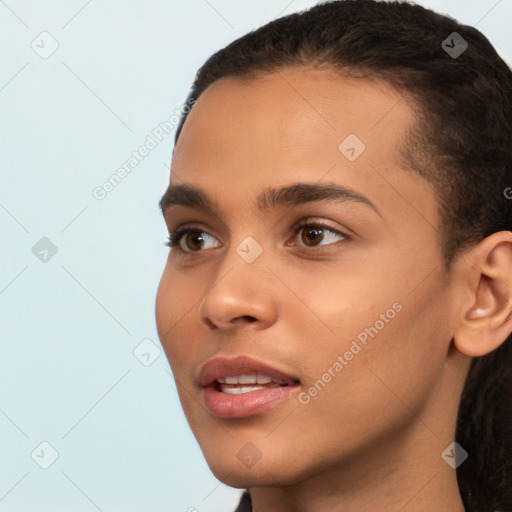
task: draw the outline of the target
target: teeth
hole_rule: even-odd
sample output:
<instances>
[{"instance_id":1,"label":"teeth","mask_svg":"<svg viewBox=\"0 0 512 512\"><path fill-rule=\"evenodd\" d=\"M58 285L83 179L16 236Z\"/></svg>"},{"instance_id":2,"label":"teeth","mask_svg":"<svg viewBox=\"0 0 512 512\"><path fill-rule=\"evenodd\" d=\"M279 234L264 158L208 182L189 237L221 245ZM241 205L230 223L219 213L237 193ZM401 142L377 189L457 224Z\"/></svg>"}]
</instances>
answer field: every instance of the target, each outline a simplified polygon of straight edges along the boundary
<instances>
[{"instance_id":1,"label":"teeth","mask_svg":"<svg viewBox=\"0 0 512 512\"><path fill-rule=\"evenodd\" d=\"M257 374L257 383L260 384L266 384L272 382L272 379L269 377L265 375Z\"/></svg>"},{"instance_id":2,"label":"teeth","mask_svg":"<svg viewBox=\"0 0 512 512\"><path fill-rule=\"evenodd\" d=\"M244 385L249 384L267 384L273 382L281 385L286 383L286 381L279 379L270 377L266 375L253 373L254 374L248 374L237 376L227 376L223 378L216 379L218 383L223 384L237 385L240 384Z\"/></svg>"},{"instance_id":3,"label":"teeth","mask_svg":"<svg viewBox=\"0 0 512 512\"><path fill-rule=\"evenodd\" d=\"M221 385L221 391L228 394L240 394L247 393L263 389L266 389L266 387L260 386L250 386L238 387L234 388Z\"/></svg>"},{"instance_id":4,"label":"teeth","mask_svg":"<svg viewBox=\"0 0 512 512\"><path fill-rule=\"evenodd\" d=\"M238 378L238 383L241 384L256 384L257 382L257 378L256 374L251 374L249 375L240 375Z\"/></svg>"}]
</instances>

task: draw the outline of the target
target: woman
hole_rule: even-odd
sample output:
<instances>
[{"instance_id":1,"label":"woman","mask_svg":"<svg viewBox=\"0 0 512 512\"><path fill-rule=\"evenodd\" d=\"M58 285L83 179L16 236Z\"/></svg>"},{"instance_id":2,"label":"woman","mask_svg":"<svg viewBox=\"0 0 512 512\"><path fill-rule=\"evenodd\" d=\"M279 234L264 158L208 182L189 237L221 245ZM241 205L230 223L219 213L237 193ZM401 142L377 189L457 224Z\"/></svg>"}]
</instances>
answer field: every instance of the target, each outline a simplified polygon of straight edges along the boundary
<instances>
[{"instance_id":1,"label":"woman","mask_svg":"<svg viewBox=\"0 0 512 512\"><path fill-rule=\"evenodd\" d=\"M214 475L228 485L247 490L237 510L269 512L306 511L512 511L512 388L512 212L509 198L512 179L512 73L481 32L423 8L405 3L350 0L327 3L274 21L215 53L199 71L187 102L195 106L184 114L177 132L169 186L160 203L170 234L170 253L156 297L156 327L172 368L184 412Z\"/></svg>"}]
</instances>

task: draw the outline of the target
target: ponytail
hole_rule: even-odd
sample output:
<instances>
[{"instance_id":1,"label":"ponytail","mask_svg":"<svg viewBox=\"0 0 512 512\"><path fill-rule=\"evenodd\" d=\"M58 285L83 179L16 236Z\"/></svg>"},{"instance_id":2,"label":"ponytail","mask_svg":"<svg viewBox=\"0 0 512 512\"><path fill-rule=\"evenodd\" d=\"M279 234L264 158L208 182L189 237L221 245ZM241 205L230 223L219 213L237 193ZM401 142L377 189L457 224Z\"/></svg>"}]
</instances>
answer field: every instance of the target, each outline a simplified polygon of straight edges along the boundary
<instances>
[{"instance_id":1,"label":"ponytail","mask_svg":"<svg viewBox=\"0 0 512 512\"><path fill-rule=\"evenodd\" d=\"M491 353L473 360L463 389L459 410L456 434L456 442L468 452L468 458L456 469L460 493L467 512L512 512L512 334L500 347Z\"/></svg>"}]
</instances>

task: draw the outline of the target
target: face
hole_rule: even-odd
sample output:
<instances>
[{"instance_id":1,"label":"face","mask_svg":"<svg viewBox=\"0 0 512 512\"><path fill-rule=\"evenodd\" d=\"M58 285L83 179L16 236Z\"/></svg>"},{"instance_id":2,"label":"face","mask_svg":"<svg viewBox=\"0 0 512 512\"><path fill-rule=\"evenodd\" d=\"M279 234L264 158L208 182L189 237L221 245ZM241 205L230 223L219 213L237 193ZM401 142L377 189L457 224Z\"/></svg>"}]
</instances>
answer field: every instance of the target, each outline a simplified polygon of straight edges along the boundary
<instances>
[{"instance_id":1,"label":"face","mask_svg":"<svg viewBox=\"0 0 512 512\"><path fill-rule=\"evenodd\" d=\"M157 294L156 315L158 333L172 369L185 415L214 474L230 486L293 484L328 469L339 467L351 460L369 458L379 443L394 443L419 421L414 417L432 400L441 375L453 328L450 322L451 287L437 240L438 215L435 195L428 183L400 162L398 146L414 122L413 109L401 94L385 83L343 78L332 71L291 68L253 80L220 79L201 95L185 124L174 153L169 188L164 198L165 220L170 232L185 232L170 251Z\"/></svg>"}]
</instances>

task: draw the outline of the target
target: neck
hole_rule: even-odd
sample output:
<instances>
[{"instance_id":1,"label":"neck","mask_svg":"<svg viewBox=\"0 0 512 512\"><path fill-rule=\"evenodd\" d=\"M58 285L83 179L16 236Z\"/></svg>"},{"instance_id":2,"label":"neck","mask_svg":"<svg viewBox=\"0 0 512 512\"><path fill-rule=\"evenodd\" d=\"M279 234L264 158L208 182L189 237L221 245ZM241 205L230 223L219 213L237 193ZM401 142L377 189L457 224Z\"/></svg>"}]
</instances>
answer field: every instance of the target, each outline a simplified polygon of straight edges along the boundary
<instances>
[{"instance_id":1,"label":"neck","mask_svg":"<svg viewBox=\"0 0 512 512\"><path fill-rule=\"evenodd\" d=\"M357 454L344 467L328 468L303 481L279 487L258 487L250 489L254 512L360 512L364 510L378 510L382 512L422 512L435 510L437 512L465 512L457 483L456 472L441 456L451 441L448 436L439 437L420 422L415 422L415 426L408 437L380 444L380 448L370 449L366 454Z\"/></svg>"}]
</instances>

